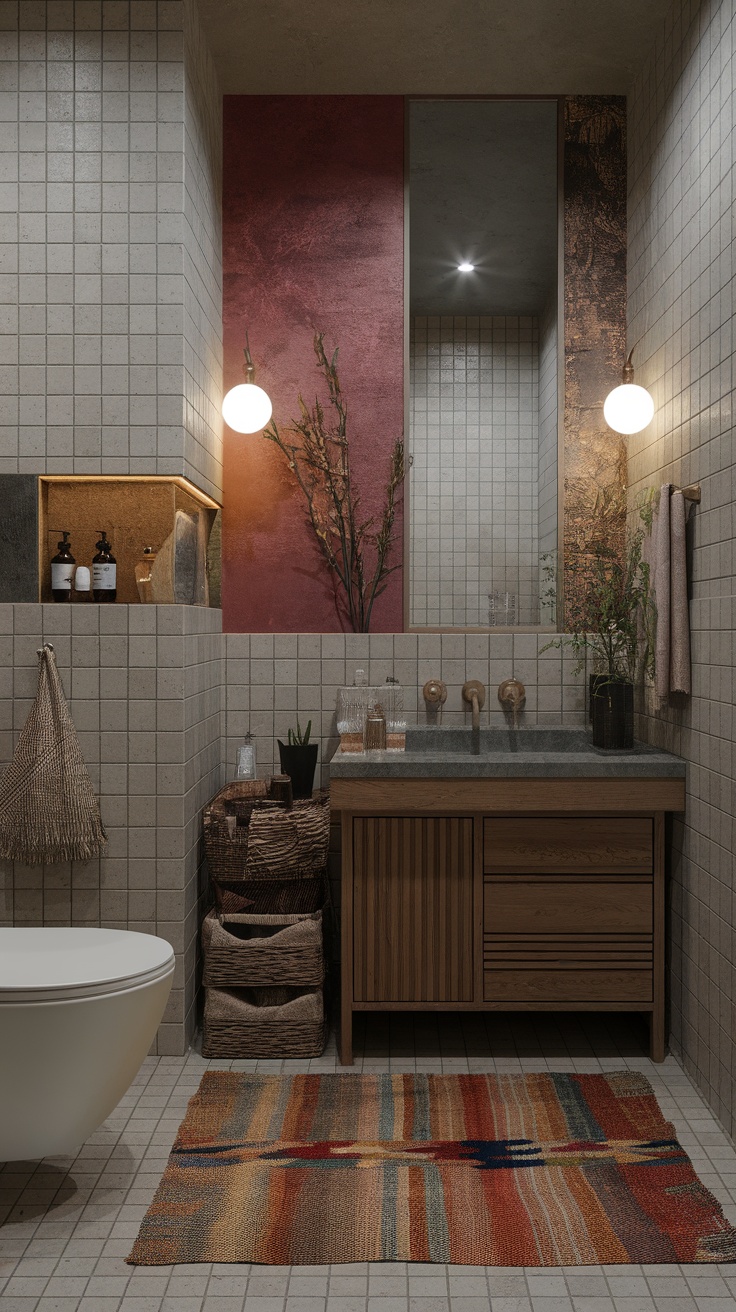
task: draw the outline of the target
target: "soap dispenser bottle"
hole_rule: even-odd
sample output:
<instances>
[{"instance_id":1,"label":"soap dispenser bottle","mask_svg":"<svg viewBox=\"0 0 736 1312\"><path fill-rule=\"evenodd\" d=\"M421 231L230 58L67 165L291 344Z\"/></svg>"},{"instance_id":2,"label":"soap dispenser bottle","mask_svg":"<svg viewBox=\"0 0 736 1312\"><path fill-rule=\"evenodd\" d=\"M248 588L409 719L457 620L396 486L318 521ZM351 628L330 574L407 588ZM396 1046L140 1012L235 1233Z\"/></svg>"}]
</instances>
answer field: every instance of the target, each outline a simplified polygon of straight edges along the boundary
<instances>
[{"instance_id":1,"label":"soap dispenser bottle","mask_svg":"<svg viewBox=\"0 0 736 1312\"><path fill-rule=\"evenodd\" d=\"M98 552L93 558L92 585L92 592L94 600L99 603L114 602L116 598L116 559L112 553L110 544L106 536L106 531L100 530L100 539L96 544Z\"/></svg>"},{"instance_id":2,"label":"soap dispenser bottle","mask_svg":"<svg viewBox=\"0 0 736 1312\"><path fill-rule=\"evenodd\" d=\"M68 540L70 535L70 531L62 531L62 540L58 544L58 551L51 561L51 589L52 597L55 602L70 602L72 594L72 579L76 562L71 552Z\"/></svg>"}]
</instances>

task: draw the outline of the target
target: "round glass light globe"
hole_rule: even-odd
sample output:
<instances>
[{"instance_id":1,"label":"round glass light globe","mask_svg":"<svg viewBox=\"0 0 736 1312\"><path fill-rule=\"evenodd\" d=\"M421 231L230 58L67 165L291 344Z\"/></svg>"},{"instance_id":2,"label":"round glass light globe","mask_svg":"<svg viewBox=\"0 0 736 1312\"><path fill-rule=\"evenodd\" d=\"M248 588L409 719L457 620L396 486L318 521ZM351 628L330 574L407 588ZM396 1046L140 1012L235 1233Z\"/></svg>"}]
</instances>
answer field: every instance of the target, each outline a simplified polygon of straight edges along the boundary
<instances>
[{"instance_id":1,"label":"round glass light globe","mask_svg":"<svg viewBox=\"0 0 736 1312\"><path fill-rule=\"evenodd\" d=\"M636 384L628 383L617 387L610 392L604 403L604 417L608 425L615 431L624 435L636 434L646 428L653 418L654 404L652 397L646 389Z\"/></svg>"},{"instance_id":2,"label":"round glass light globe","mask_svg":"<svg viewBox=\"0 0 736 1312\"><path fill-rule=\"evenodd\" d=\"M262 430L272 415L272 404L266 392L254 383L242 383L229 390L222 403L222 414L227 425L236 432L250 434Z\"/></svg>"}]
</instances>

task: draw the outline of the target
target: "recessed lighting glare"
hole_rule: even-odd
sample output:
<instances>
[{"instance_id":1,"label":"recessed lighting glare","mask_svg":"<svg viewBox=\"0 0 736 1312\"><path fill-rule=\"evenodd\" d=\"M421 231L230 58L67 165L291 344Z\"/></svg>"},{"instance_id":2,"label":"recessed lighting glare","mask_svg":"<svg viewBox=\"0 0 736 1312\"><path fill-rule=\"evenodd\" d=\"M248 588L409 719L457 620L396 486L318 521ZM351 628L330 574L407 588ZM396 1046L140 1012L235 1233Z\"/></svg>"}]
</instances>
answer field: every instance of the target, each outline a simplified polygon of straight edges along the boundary
<instances>
[{"instance_id":1,"label":"recessed lighting glare","mask_svg":"<svg viewBox=\"0 0 736 1312\"><path fill-rule=\"evenodd\" d=\"M474 272L475 267L472 263L468 262L463 262L458 265L458 271L465 273Z\"/></svg>"}]
</instances>

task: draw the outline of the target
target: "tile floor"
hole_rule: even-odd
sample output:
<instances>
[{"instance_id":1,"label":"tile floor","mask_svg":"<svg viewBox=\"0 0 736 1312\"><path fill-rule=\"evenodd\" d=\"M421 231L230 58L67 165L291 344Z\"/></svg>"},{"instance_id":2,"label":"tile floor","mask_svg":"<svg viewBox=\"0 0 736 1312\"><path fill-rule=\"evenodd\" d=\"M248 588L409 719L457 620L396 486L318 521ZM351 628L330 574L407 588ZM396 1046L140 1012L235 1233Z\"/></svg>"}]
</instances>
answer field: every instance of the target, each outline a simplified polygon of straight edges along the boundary
<instances>
[{"instance_id":1,"label":"tile floor","mask_svg":"<svg viewBox=\"0 0 736 1312\"><path fill-rule=\"evenodd\" d=\"M113 1115L75 1158L8 1164L0 1172L0 1312L736 1312L736 1265L648 1266L533 1269L386 1264L284 1268L231 1265L131 1268L123 1262L164 1167L168 1151L189 1099L208 1065L267 1071L337 1068L334 1040L321 1059L310 1062L206 1062L195 1051L182 1058L150 1058ZM359 1028L355 1070L513 1071L544 1069L602 1071L630 1066L646 1073L701 1178L723 1204L730 1220L736 1224L736 1151L673 1056L657 1067L647 1059L644 1030L624 1017L373 1017Z\"/></svg>"}]
</instances>

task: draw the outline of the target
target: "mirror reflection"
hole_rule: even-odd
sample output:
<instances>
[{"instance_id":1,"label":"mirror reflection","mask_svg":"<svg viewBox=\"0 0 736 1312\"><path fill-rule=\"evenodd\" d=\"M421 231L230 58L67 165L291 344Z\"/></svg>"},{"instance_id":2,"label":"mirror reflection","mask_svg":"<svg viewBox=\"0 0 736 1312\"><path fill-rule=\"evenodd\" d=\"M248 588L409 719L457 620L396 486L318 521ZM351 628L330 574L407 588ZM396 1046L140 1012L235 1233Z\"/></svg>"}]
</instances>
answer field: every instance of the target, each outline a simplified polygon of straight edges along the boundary
<instances>
[{"instance_id":1,"label":"mirror reflection","mask_svg":"<svg viewBox=\"0 0 736 1312\"><path fill-rule=\"evenodd\" d=\"M409 107L409 327L410 349L409 613L411 628L554 627L556 615L558 483L558 166L556 101L415 101Z\"/></svg>"}]
</instances>

